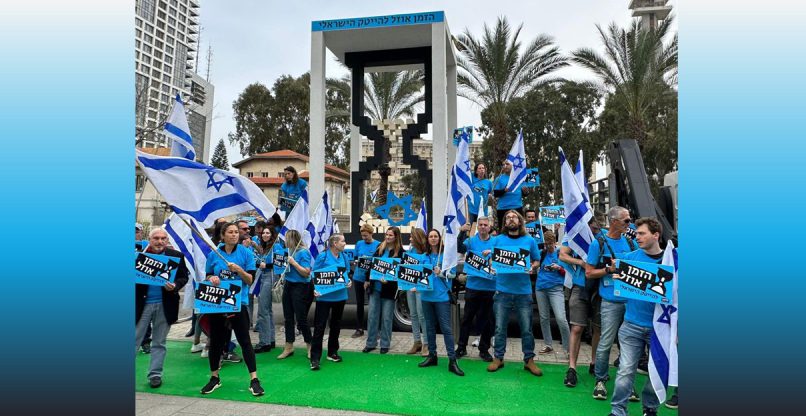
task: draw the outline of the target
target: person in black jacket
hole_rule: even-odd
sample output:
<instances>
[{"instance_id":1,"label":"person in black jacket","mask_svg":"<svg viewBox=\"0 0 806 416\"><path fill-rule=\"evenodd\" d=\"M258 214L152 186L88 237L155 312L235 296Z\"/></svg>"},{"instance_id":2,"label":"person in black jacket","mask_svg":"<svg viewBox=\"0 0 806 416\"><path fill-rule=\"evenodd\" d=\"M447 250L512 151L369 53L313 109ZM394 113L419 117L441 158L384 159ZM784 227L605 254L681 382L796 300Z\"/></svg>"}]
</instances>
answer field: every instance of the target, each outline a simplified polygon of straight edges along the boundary
<instances>
[{"instance_id":1,"label":"person in black jacket","mask_svg":"<svg viewBox=\"0 0 806 416\"><path fill-rule=\"evenodd\" d=\"M152 337L150 366L148 375L150 387L157 388L162 384L163 365L166 353L165 343L170 326L177 321L180 297L179 293L188 281L189 273L184 261L184 257L181 252L168 248L168 235L164 229L156 228L150 232L148 246L144 252L179 258L179 265L173 283L168 282L163 287L143 284L135 284L135 320L136 326L135 355L144 337L150 323L152 327Z\"/></svg>"}]
</instances>

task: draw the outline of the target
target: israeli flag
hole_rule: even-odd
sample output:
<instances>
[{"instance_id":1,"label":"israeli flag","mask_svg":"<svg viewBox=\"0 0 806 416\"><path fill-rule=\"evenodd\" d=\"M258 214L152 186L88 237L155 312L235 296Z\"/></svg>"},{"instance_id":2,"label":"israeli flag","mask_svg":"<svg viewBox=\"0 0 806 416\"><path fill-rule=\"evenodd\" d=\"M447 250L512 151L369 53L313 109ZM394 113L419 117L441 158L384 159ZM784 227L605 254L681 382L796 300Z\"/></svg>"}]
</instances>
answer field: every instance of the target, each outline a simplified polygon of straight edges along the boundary
<instances>
[{"instance_id":1,"label":"israeli flag","mask_svg":"<svg viewBox=\"0 0 806 416\"><path fill-rule=\"evenodd\" d=\"M310 243L310 237L306 230L307 230L307 226L310 221L309 210L308 195L307 189L302 191L301 195L288 215L283 225L278 234L278 237L285 242L285 235L288 230L295 230L300 233L307 247Z\"/></svg>"},{"instance_id":2,"label":"israeli flag","mask_svg":"<svg viewBox=\"0 0 806 416\"><path fill-rule=\"evenodd\" d=\"M462 200L473 197L473 184L469 156L469 139L467 135L462 135L459 140L454 164L453 168L457 187L462 196Z\"/></svg>"},{"instance_id":3,"label":"israeli flag","mask_svg":"<svg viewBox=\"0 0 806 416\"><path fill-rule=\"evenodd\" d=\"M328 198L328 193L325 191L322 197L322 200L315 210L306 228L309 239L308 247L311 254L312 263L320 253L324 252L327 248L327 241L333 233L333 220L332 213Z\"/></svg>"},{"instance_id":4,"label":"israeli flag","mask_svg":"<svg viewBox=\"0 0 806 416\"><path fill-rule=\"evenodd\" d=\"M518 188L525 180L529 172L529 168L527 166L522 129L521 129L507 157L507 161L512 164L512 169L509 176L509 181L505 189L510 192Z\"/></svg>"},{"instance_id":5,"label":"israeli flag","mask_svg":"<svg viewBox=\"0 0 806 416\"><path fill-rule=\"evenodd\" d=\"M424 198L421 203L421 207L414 227L421 229L427 233L428 229L427 222L427 215L426 202Z\"/></svg>"},{"instance_id":6,"label":"israeli flag","mask_svg":"<svg viewBox=\"0 0 806 416\"><path fill-rule=\"evenodd\" d=\"M248 179L236 174L214 168L207 165L182 158L157 156L136 150L136 160L147 177L171 207L174 212L188 219L192 218L204 228L210 228L218 218L255 209L263 218L270 218L276 211L275 207L255 184Z\"/></svg>"},{"instance_id":7,"label":"israeli flag","mask_svg":"<svg viewBox=\"0 0 806 416\"><path fill-rule=\"evenodd\" d=\"M205 278L205 272L207 255L212 251L213 243L209 238L203 228L193 219L188 219L186 224L177 214L174 213L165 221L164 228L168 235L171 245L178 250L184 255L186 265L190 274L190 278L193 283L185 285L185 294L183 302L183 308L193 308L194 290L197 282L202 282ZM196 228L197 233L193 231L190 227Z\"/></svg>"},{"instance_id":8,"label":"israeli flag","mask_svg":"<svg viewBox=\"0 0 806 416\"><path fill-rule=\"evenodd\" d=\"M590 202L590 197L587 185L587 181L584 172L583 156L583 152L581 149L579 153L579 158L575 167L574 171L574 175L580 187L585 198L588 202L588 206L590 207L589 200Z\"/></svg>"},{"instance_id":9,"label":"israeli flag","mask_svg":"<svg viewBox=\"0 0 806 416\"><path fill-rule=\"evenodd\" d=\"M180 157L191 160L195 160L195 153L183 102L182 102L179 94L177 93L175 102L170 116L165 124L164 131L167 137L172 138L171 151L171 156Z\"/></svg>"},{"instance_id":10,"label":"israeli flag","mask_svg":"<svg viewBox=\"0 0 806 416\"><path fill-rule=\"evenodd\" d=\"M563 148L559 148L559 155L561 167L561 178L564 212L566 218L565 227L566 240L570 248L584 260L586 260L589 247L594 238L593 234L588 226L588 222L593 218L593 214L570 166L562 149Z\"/></svg>"},{"instance_id":11,"label":"israeli flag","mask_svg":"<svg viewBox=\"0 0 806 416\"><path fill-rule=\"evenodd\" d=\"M668 241L661 263L665 265L670 265L674 267L672 298L671 304L656 304L653 319L653 331L650 338L650 347L648 371L651 382L660 403L666 402L666 391L669 386L678 386L678 353L677 349L678 333L678 255L673 243Z\"/></svg>"},{"instance_id":12,"label":"israeli flag","mask_svg":"<svg viewBox=\"0 0 806 416\"><path fill-rule=\"evenodd\" d=\"M455 175L455 170L452 169L449 186L449 193L443 218L444 234L444 251L441 266L441 270L447 272L458 264L458 236L462 225L465 224L466 220L460 207L463 197L459 189Z\"/></svg>"}]
</instances>

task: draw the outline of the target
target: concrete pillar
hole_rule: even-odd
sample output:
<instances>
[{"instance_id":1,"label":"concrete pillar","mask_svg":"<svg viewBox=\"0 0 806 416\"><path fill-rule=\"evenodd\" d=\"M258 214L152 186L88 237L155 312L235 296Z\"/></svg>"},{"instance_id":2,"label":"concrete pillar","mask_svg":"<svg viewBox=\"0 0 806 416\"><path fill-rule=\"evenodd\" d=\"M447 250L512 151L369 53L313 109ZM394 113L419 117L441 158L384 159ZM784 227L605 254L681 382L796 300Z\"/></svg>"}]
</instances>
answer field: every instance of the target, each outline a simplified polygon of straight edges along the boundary
<instances>
[{"instance_id":1,"label":"concrete pillar","mask_svg":"<svg viewBox=\"0 0 806 416\"><path fill-rule=\"evenodd\" d=\"M432 129L433 147L432 161L433 175L433 201L429 214L436 229L442 229L442 223L447 196L448 169L453 160L448 160L448 147L453 134L449 134L448 109L446 54L446 38L445 23L435 23L431 25L432 37L432 104L433 112Z\"/></svg>"},{"instance_id":2,"label":"concrete pillar","mask_svg":"<svg viewBox=\"0 0 806 416\"><path fill-rule=\"evenodd\" d=\"M310 110L310 130L309 135L310 157L308 169L310 177L308 192L311 212L318 204L325 190L325 127L326 95L325 74L326 56L324 38L324 31L313 31L311 37Z\"/></svg>"},{"instance_id":3,"label":"concrete pillar","mask_svg":"<svg viewBox=\"0 0 806 416\"><path fill-rule=\"evenodd\" d=\"M449 165L450 164L454 163L457 149L452 143L452 130L460 126L457 125L457 104L456 100L457 94L457 69L455 64L448 63L446 75L446 79L447 85L446 89L447 97L447 116L449 133L448 156ZM446 37L446 49L451 47L448 39Z\"/></svg>"}]
</instances>

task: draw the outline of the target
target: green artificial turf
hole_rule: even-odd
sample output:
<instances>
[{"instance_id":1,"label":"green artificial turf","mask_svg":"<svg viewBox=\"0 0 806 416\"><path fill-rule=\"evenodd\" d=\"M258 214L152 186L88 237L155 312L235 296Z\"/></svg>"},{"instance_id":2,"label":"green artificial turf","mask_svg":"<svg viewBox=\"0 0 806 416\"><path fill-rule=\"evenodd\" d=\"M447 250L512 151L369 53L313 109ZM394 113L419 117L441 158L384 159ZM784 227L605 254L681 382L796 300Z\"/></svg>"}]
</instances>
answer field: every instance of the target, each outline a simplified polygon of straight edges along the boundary
<instances>
[{"instance_id":1,"label":"green artificial turf","mask_svg":"<svg viewBox=\"0 0 806 416\"><path fill-rule=\"evenodd\" d=\"M225 363L220 373L222 386L208 396L199 392L209 379L209 361L189 352L190 342L169 341L162 386L157 389L150 389L147 378L149 355L139 354L136 359L136 391L151 393L286 405L412 415L479 415L502 414L525 415L607 415L610 410L610 402L594 400L591 395L595 379L587 373L587 366L579 366L579 382L575 388L564 387L563 381L567 366L541 364L544 375L538 378L526 372L520 362L506 362L505 367L494 373L487 373L485 362L475 359L462 359L459 364L467 376L459 377L447 371L448 358L440 357L438 367L417 368L420 357L403 355L353 352L341 352L344 362L334 363L323 359L320 372L311 372L304 348L297 349L294 355L284 360L275 359L281 349L257 355L258 375L266 392L263 397L252 397L248 390L249 378L245 363ZM630 414L641 415L641 403L629 403ZM676 415L677 411L660 406L659 415ZM615 369L611 369L611 381L606 384L612 396ZM646 376L637 375L636 386L642 389Z\"/></svg>"}]
</instances>

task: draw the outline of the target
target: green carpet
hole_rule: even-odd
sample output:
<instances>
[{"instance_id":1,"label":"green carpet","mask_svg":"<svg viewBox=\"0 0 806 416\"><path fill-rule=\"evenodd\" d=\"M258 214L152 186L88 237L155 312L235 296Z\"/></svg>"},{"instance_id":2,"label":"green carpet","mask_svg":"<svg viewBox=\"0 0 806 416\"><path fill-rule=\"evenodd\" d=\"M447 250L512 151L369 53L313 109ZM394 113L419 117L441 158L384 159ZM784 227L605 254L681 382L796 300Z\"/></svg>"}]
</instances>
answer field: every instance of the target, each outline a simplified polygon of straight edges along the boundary
<instances>
[{"instance_id":1,"label":"green carpet","mask_svg":"<svg viewBox=\"0 0 806 416\"><path fill-rule=\"evenodd\" d=\"M147 377L149 355L139 354L136 359L136 390L142 392L241 401L385 413L419 415L478 415L501 414L524 415L607 415L610 410L609 401L596 401L591 396L594 380L587 372L587 366L581 368L577 388L568 388L562 385L567 366L543 364L543 377L535 377L523 370L519 362L507 362L504 368L494 373L487 373L485 362L475 359L464 359L459 362L467 376L459 377L447 372L448 359L441 357L438 367L418 368L419 356L369 354L357 352L340 352L344 359L341 364L323 360L319 372L311 372L304 349L297 349L293 356L284 360L277 360L280 349L257 355L258 375L266 392L263 397L252 397L248 390L249 377L244 363L225 363L220 373L222 386L206 397L198 392L209 379L208 360L189 352L190 342L169 341L162 386L157 389L149 388ZM629 403L630 414L641 415L641 403ZM661 406L659 415L677 415L676 411ZM637 375L636 386L643 387L646 376ZM615 369L611 369L611 380L615 380ZM613 389L613 381L609 381L608 388Z\"/></svg>"}]
</instances>

